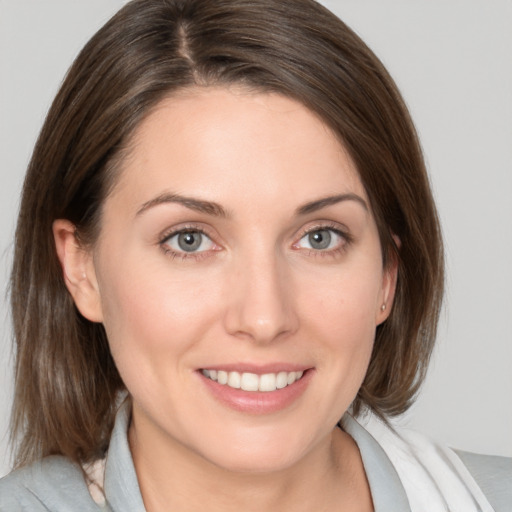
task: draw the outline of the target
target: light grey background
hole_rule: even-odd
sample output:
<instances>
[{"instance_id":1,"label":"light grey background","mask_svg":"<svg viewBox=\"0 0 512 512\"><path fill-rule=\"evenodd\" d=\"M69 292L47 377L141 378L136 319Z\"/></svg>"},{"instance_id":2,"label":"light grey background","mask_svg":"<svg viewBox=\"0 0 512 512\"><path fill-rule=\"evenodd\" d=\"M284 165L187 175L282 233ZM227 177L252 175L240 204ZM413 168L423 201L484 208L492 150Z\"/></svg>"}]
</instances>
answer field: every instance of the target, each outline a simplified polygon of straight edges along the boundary
<instances>
[{"instance_id":1,"label":"light grey background","mask_svg":"<svg viewBox=\"0 0 512 512\"><path fill-rule=\"evenodd\" d=\"M447 248L448 289L437 349L427 383L413 410L400 421L451 445L466 450L512 456L512 29L512 4L511 0L324 0L325 4L356 30L383 61L399 85L415 119L425 151L442 220ZM69 64L88 38L123 4L123 0L0 0L0 288L6 291L12 248L12 238L20 188L30 153L50 103ZM0 302L3 326L0 332L0 476L8 472L7 445L8 416L12 398L9 313L6 299Z\"/></svg>"}]
</instances>

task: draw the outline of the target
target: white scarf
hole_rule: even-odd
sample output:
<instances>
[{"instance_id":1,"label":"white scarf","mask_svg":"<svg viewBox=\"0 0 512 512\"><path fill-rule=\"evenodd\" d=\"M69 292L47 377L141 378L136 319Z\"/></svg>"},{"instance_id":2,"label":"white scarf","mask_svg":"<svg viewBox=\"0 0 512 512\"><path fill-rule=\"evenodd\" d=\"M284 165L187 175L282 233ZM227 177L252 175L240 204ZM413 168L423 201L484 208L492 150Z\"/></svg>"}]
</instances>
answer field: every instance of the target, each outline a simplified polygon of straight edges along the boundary
<instances>
[{"instance_id":1,"label":"white scarf","mask_svg":"<svg viewBox=\"0 0 512 512\"><path fill-rule=\"evenodd\" d=\"M494 512L493 508L466 467L453 450L439 445L419 433L406 429L396 429L387 425L372 414L366 414L355 419L366 431L370 433L382 448L395 468L406 492L412 512Z\"/></svg>"}]
</instances>

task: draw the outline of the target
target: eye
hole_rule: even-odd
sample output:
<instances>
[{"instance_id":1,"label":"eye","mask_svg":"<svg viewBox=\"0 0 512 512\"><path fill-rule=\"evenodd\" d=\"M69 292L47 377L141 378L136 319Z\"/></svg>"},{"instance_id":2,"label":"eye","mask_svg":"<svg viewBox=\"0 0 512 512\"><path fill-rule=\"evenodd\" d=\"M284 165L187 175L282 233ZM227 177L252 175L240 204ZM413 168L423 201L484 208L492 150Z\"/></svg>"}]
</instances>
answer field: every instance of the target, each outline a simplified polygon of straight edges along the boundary
<instances>
[{"instance_id":1,"label":"eye","mask_svg":"<svg viewBox=\"0 0 512 512\"><path fill-rule=\"evenodd\" d=\"M343 245L346 241L346 237L338 230L331 228L317 228L306 233L294 247L299 248L312 249L318 251L325 251L337 249Z\"/></svg>"},{"instance_id":2,"label":"eye","mask_svg":"<svg viewBox=\"0 0 512 512\"><path fill-rule=\"evenodd\" d=\"M178 253L196 253L211 250L215 248L214 242L204 233L198 230L187 230L181 231L175 233L163 240L162 244L168 247L172 251Z\"/></svg>"}]
</instances>

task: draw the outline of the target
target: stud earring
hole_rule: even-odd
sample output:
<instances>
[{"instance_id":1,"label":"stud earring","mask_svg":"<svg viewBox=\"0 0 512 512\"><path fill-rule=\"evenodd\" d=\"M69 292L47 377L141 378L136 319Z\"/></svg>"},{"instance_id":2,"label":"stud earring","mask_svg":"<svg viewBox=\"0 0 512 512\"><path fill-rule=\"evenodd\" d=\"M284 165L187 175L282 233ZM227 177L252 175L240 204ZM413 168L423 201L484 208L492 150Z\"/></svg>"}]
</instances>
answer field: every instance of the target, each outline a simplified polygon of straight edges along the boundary
<instances>
[{"instance_id":1,"label":"stud earring","mask_svg":"<svg viewBox=\"0 0 512 512\"><path fill-rule=\"evenodd\" d=\"M381 305L381 311L385 311L386 309L386 305L385 303Z\"/></svg>"}]
</instances>

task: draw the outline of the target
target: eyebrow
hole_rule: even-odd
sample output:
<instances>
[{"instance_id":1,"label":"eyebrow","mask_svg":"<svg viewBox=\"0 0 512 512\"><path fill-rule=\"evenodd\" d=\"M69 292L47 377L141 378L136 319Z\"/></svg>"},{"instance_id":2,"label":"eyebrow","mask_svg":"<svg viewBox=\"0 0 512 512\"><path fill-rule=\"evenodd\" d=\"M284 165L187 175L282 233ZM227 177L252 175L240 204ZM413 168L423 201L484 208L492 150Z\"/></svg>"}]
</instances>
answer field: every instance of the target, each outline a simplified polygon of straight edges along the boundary
<instances>
[{"instance_id":1,"label":"eyebrow","mask_svg":"<svg viewBox=\"0 0 512 512\"><path fill-rule=\"evenodd\" d=\"M144 203L137 212L136 216L140 215L149 209L159 205L171 203L180 204L192 210L212 216L224 218L230 217L225 209L217 203L196 198L184 196L173 193L164 193ZM304 215L312 213L326 207L345 201L357 201L367 212L369 209L365 200L356 194L351 193L347 193L321 198L307 203L297 208L296 215Z\"/></svg>"},{"instance_id":2,"label":"eyebrow","mask_svg":"<svg viewBox=\"0 0 512 512\"><path fill-rule=\"evenodd\" d=\"M299 207L296 211L297 215L302 215L309 214L326 207L345 201L355 201L361 205L366 211L369 211L369 208L365 200L361 197L353 193L345 193L347 194L342 194L330 196L309 202L304 205Z\"/></svg>"},{"instance_id":3,"label":"eyebrow","mask_svg":"<svg viewBox=\"0 0 512 512\"><path fill-rule=\"evenodd\" d=\"M175 203L180 204L190 209L213 216L227 218L228 214L224 208L217 203L190 197L182 196L178 194L170 193L164 193L144 203L138 211L137 210L136 216L140 215L149 209L162 204Z\"/></svg>"}]
</instances>

